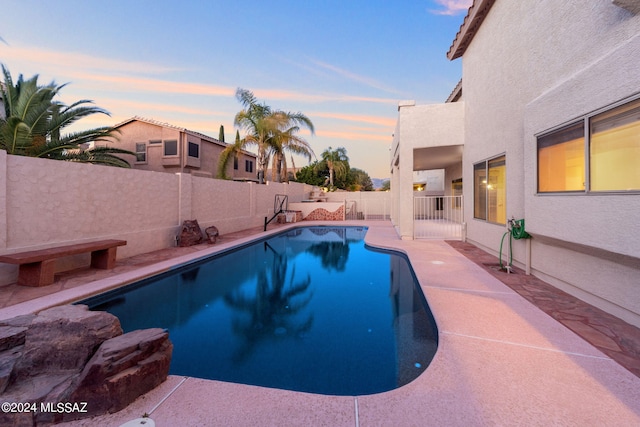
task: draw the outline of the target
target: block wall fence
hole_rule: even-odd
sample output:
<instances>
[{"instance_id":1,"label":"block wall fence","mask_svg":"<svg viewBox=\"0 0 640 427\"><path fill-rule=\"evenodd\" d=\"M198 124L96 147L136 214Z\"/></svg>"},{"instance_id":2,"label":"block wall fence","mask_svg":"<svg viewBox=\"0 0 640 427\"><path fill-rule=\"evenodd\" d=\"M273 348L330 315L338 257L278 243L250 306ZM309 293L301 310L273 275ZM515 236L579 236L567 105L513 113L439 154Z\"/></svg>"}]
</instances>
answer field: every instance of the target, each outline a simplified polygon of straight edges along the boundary
<instances>
[{"instance_id":1,"label":"block wall fence","mask_svg":"<svg viewBox=\"0 0 640 427\"><path fill-rule=\"evenodd\" d=\"M312 186L298 183L270 183L263 185L193 176L187 173L162 173L8 155L5 150L0 150L0 254L5 254L101 239L126 239L128 245L118 248L118 259L177 245L176 237L184 220L197 219L202 229L212 225L217 227L221 235L263 225L265 217L272 218L276 194L286 194L291 204L309 198ZM390 193L346 193L332 193L331 201L370 198L387 199ZM16 282L17 266L0 263L0 285ZM88 261L88 254L63 260L58 267L58 271L75 268Z\"/></svg>"}]
</instances>

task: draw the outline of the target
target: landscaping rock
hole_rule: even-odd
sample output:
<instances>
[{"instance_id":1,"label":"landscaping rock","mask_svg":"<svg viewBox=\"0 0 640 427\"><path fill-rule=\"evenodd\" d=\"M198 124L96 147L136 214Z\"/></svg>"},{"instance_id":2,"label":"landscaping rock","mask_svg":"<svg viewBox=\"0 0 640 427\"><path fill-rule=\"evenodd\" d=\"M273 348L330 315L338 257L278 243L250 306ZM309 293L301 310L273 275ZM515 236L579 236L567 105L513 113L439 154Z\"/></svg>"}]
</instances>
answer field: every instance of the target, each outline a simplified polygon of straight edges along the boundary
<instances>
[{"instance_id":1,"label":"landscaping rock","mask_svg":"<svg viewBox=\"0 0 640 427\"><path fill-rule=\"evenodd\" d=\"M179 240L179 247L185 247L195 245L201 243L203 239L203 234L197 220L185 220L183 223Z\"/></svg>"},{"instance_id":2,"label":"landscaping rock","mask_svg":"<svg viewBox=\"0 0 640 427\"><path fill-rule=\"evenodd\" d=\"M40 403L57 405L61 403L76 404L86 411L49 411L14 414L0 413L0 426L43 425L95 416L121 410L141 395L153 389L167 378L173 346L169 340L167 332L161 329L150 329L131 332L123 335L119 320L108 312L90 312L85 305L57 307L40 312L36 315L24 316L0 322L0 402L27 402L36 404L40 409Z\"/></svg>"},{"instance_id":3,"label":"landscaping rock","mask_svg":"<svg viewBox=\"0 0 640 427\"><path fill-rule=\"evenodd\" d=\"M0 326L0 352L13 348L19 345L23 345L25 341L26 332L28 328L23 326Z\"/></svg>"},{"instance_id":4,"label":"landscaping rock","mask_svg":"<svg viewBox=\"0 0 640 427\"><path fill-rule=\"evenodd\" d=\"M16 345L15 347L11 348L0 353L0 395L6 390L10 380L10 376L13 371L15 364L22 354L23 346L21 345Z\"/></svg>"},{"instance_id":5,"label":"landscaping rock","mask_svg":"<svg viewBox=\"0 0 640 427\"><path fill-rule=\"evenodd\" d=\"M85 367L80 376L76 389L70 396L70 401L79 402L87 402L92 411L107 412L117 412L141 395L151 390L163 382L167 377L173 348L166 331L159 328L134 331L118 337L105 341Z\"/></svg>"},{"instance_id":6,"label":"landscaping rock","mask_svg":"<svg viewBox=\"0 0 640 427\"><path fill-rule=\"evenodd\" d=\"M97 312L89 311L87 306L81 305L69 305L52 308L42 311L31 323L26 334L25 345L22 357L13 369L17 382L27 377L69 370L81 370L103 341L122 334L120 323L117 317L105 312Z\"/></svg>"},{"instance_id":7,"label":"landscaping rock","mask_svg":"<svg viewBox=\"0 0 640 427\"><path fill-rule=\"evenodd\" d=\"M217 228L218 227L212 226L205 228L205 232L207 236L208 242L212 244L215 244L218 236L219 236L219 232Z\"/></svg>"}]
</instances>

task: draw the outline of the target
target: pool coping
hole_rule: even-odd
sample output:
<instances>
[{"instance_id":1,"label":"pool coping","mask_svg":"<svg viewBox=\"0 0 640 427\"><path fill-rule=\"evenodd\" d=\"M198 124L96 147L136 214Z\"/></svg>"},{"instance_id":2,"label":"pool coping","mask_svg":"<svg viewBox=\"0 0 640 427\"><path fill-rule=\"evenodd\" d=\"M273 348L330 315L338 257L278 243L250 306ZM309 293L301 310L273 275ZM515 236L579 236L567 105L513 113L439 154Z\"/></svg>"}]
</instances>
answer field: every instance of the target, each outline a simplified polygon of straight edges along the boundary
<instances>
[{"instance_id":1,"label":"pool coping","mask_svg":"<svg viewBox=\"0 0 640 427\"><path fill-rule=\"evenodd\" d=\"M400 388L379 394L360 396L327 396L192 378L170 376L166 382L117 413L61 425L118 425L147 413L160 425L330 425L334 426L385 425L488 425L522 424L603 425L640 425L640 380L597 349L540 310L443 241L401 241L390 222L344 221L339 224L369 227L365 241L370 246L402 252L408 257L436 321L439 332L439 346L432 363L416 380ZM338 224L319 221L286 226L162 262L0 310L0 319L82 299L169 269L177 265L242 245L297 226Z\"/></svg>"}]
</instances>

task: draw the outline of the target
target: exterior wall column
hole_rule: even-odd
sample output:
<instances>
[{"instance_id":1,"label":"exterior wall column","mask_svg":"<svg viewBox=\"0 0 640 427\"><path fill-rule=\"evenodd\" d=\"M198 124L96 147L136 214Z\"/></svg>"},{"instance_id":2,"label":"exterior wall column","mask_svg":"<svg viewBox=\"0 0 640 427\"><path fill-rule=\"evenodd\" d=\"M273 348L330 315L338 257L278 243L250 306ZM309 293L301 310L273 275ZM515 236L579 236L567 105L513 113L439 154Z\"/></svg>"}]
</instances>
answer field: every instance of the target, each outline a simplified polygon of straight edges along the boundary
<instances>
[{"instance_id":1,"label":"exterior wall column","mask_svg":"<svg viewBox=\"0 0 640 427\"><path fill-rule=\"evenodd\" d=\"M398 224L401 240L413 240L414 236L414 224L413 177L414 155L414 146L415 142L410 138L410 130L414 124L410 122L411 118L407 116L412 114L415 106L415 101L401 101L398 106L399 116L398 123L399 139L398 148L399 164L397 165L398 179L397 191L398 197Z\"/></svg>"},{"instance_id":2,"label":"exterior wall column","mask_svg":"<svg viewBox=\"0 0 640 427\"><path fill-rule=\"evenodd\" d=\"M178 225L182 225L183 221L193 219L192 216L192 177L190 174L182 173L177 173L179 181L178 220Z\"/></svg>"},{"instance_id":3,"label":"exterior wall column","mask_svg":"<svg viewBox=\"0 0 640 427\"><path fill-rule=\"evenodd\" d=\"M413 147L409 144L400 145L400 161L398 185L399 205L399 222L400 236L402 240L413 240L414 233L413 194Z\"/></svg>"}]
</instances>

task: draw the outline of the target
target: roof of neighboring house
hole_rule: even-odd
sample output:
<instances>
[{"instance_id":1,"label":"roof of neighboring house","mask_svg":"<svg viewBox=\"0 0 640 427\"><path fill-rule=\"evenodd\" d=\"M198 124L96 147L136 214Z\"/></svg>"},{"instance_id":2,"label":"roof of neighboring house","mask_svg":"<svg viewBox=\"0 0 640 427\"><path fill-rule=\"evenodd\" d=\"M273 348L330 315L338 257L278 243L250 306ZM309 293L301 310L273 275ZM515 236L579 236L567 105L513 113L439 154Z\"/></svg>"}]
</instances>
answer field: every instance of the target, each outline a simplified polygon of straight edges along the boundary
<instances>
[{"instance_id":1,"label":"roof of neighboring house","mask_svg":"<svg viewBox=\"0 0 640 427\"><path fill-rule=\"evenodd\" d=\"M215 144L225 147L231 144L229 144L207 135L194 131L190 130L186 128L177 126L164 122L148 118L137 116L128 119L115 125L114 128L118 128L135 121L143 122L157 126L165 127L170 128L196 136ZM242 150L244 154L255 157L257 156L255 154L244 150Z\"/></svg>"},{"instance_id":2,"label":"roof of neighboring house","mask_svg":"<svg viewBox=\"0 0 640 427\"><path fill-rule=\"evenodd\" d=\"M491 8L496 0L474 0L466 15L462 24L446 56L451 60L461 57L471 42Z\"/></svg>"}]
</instances>

